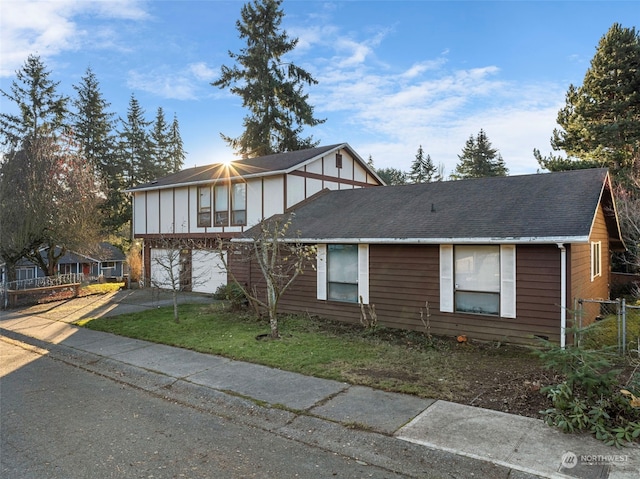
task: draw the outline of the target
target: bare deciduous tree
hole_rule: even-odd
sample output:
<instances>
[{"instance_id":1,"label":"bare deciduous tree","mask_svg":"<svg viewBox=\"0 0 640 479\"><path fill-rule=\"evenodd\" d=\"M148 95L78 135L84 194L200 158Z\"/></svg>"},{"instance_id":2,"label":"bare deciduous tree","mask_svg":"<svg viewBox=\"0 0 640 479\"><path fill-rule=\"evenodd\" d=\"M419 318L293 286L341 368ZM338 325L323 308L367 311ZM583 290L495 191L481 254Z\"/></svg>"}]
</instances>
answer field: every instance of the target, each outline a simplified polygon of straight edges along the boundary
<instances>
[{"instance_id":1,"label":"bare deciduous tree","mask_svg":"<svg viewBox=\"0 0 640 479\"><path fill-rule=\"evenodd\" d=\"M191 259L193 250L199 246L193 240L185 240L163 237L157 242L156 247L152 251L152 270L151 285L157 288L170 291L172 295L174 321L179 324L178 298L180 292L187 291L192 291L194 286L202 284L209 275L209 271L206 266L200 265L194 269Z\"/></svg>"},{"instance_id":2,"label":"bare deciduous tree","mask_svg":"<svg viewBox=\"0 0 640 479\"><path fill-rule=\"evenodd\" d=\"M233 281L240 287L249 301L265 309L268 313L271 338L276 339L280 337L277 314L280 299L300 274L302 274L306 265L315 266L312 260L316 253L315 245L301 244L288 233L292 220L291 216L281 215L262 221L257 227L257 232L252 239L250 260L255 261L258 265L265 282L264 297L255 289L243 284L237 280L225 257L225 250L231 246L220 244L219 253L224 265Z\"/></svg>"}]
</instances>

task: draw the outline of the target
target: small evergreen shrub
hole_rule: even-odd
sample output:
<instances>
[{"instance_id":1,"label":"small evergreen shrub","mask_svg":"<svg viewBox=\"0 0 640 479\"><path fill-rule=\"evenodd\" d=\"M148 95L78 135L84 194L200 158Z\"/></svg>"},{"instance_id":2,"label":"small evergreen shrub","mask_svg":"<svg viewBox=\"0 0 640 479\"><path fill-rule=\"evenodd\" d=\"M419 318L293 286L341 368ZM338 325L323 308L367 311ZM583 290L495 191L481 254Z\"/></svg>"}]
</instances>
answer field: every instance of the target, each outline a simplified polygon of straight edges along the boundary
<instances>
[{"instance_id":1,"label":"small evergreen shrub","mask_svg":"<svg viewBox=\"0 0 640 479\"><path fill-rule=\"evenodd\" d=\"M219 286L214 293L214 298L218 300L228 301L230 305L230 309L234 311L244 310L247 307L248 303L247 299L241 287L233 282L227 283L229 284Z\"/></svg>"},{"instance_id":2,"label":"small evergreen shrub","mask_svg":"<svg viewBox=\"0 0 640 479\"><path fill-rule=\"evenodd\" d=\"M546 368L557 372L562 379L559 383L547 386L540 390L552 401L553 407L542 412L548 425L557 427L566 433L581 432L589 432L608 445L619 447L640 439L640 408L633 400L636 391L628 391L619 385L619 370L615 369L614 356L610 349L589 349L580 345L567 345L564 349L557 345L543 340L544 348L536 352Z\"/></svg>"}]
</instances>

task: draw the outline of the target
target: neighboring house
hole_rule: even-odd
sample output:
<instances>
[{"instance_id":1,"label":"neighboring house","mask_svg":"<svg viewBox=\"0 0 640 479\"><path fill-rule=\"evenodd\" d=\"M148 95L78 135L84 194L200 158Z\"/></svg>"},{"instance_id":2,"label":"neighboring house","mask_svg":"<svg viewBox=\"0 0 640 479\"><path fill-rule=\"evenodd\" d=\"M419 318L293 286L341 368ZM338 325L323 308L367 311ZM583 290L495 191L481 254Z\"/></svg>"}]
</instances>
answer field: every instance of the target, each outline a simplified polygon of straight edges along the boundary
<instances>
[{"instance_id":1,"label":"neighboring house","mask_svg":"<svg viewBox=\"0 0 640 479\"><path fill-rule=\"evenodd\" d=\"M92 251L85 254L81 254L73 252L68 252L62 257L58 263L58 271L60 274L73 273L83 273L86 278L96 279L97 278L122 278L125 271L124 267L126 260L124 253L118 248L107 242L102 242Z\"/></svg>"},{"instance_id":2,"label":"neighboring house","mask_svg":"<svg viewBox=\"0 0 640 479\"><path fill-rule=\"evenodd\" d=\"M425 331L435 334L517 343L530 343L536 335L565 345L565 327L570 327L574 298L609 298L610 251L624 250L609 176L606 168L555 173L477 179L343 191L329 191L291 209L295 213L289 231L300 233L296 241L318 245L317 265L299 277L278 304L281 312L302 312L357 324L361 314L360 301L375 308L379 325ZM252 286L261 286L261 275L256 267L253 272L241 280ZM582 319L583 324L592 321L600 312L595 309Z\"/></svg>"},{"instance_id":3,"label":"neighboring house","mask_svg":"<svg viewBox=\"0 0 640 479\"><path fill-rule=\"evenodd\" d=\"M227 274L216 251L219 239L234 237L268 217L280 213L325 189L336 190L349 190L384 184L374 171L347 143L309 149L186 169L146 184L139 185L128 190L133 197L133 222L134 236L143 240L143 272L146 284L170 286L167 270L159 263L176 252L170 250L172 240L181 239L184 247L176 258L174 273L186 290L214 293L218 286L227 284Z\"/></svg>"},{"instance_id":4,"label":"neighboring house","mask_svg":"<svg viewBox=\"0 0 640 479\"><path fill-rule=\"evenodd\" d=\"M124 271L125 255L117 247L105 242L100 242L91 253L83 254L72 252L68 252L59 260L57 274L79 273L83 273L86 279L111 278L122 278ZM27 259L21 259L16 266L16 280L24 280L43 277L47 274ZM1 269L4 270L4 264Z\"/></svg>"}]
</instances>

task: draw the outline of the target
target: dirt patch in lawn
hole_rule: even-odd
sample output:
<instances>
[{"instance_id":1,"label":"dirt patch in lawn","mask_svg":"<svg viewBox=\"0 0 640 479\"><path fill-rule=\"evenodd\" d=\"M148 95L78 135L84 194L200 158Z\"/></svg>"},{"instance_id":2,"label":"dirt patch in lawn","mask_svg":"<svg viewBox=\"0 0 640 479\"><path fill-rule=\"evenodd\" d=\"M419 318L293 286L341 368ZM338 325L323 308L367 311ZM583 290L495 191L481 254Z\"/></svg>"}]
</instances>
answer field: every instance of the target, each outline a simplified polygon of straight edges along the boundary
<instances>
[{"instance_id":1,"label":"dirt patch in lawn","mask_svg":"<svg viewBox=\"0 0 640 479\"><path fill-rule=\"evenodd\" d=\"M551 407L551 401L540 390L545 386L558 383L561 379L552 372L545 369L530 348L495 343L470 341L459 343L456 338L436 337L428 338L420 332L382 328L366 335L371 340L402 346L397 359L386 357L384 362L374 367L355 367L349 370L342 368L343 374L349 382L387 390L405 392L423 397L448 400L453 402L536 418L542 418L541 411ZM362 336L362 327L343 323L323 320L317 324L332 334L348 336L354 334ZM420 358L413 364L407 364L407 356Z\"/></svg>"}]
</instances>

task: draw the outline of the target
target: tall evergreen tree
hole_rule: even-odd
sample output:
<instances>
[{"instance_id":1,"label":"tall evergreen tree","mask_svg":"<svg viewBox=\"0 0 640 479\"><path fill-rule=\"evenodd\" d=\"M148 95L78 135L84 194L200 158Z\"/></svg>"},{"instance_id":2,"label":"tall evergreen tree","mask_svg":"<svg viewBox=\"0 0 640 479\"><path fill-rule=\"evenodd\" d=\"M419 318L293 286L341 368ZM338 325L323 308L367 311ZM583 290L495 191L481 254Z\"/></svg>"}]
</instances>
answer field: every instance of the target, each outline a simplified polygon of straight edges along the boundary
<instances>
[{"instance_id":1,"label":"tall evergreen tree","mask_svg":"<svg viewBox=\"0 0 640 479\"><path fill-rule=\"evenodd\" d=\"M80 83L73 86L77 94L72 103L75 108L73 127L75 138L84 157L93 167L99 180L99 185L103 198L101 208L104 231L115 233L129 219L124 216L123 205L127 202L123 191L124 187L122 157L116 154L116 139L114 135L115 123L115 113L109 112L110 103L105 100L102 94L98 80L94 72L89 67Z\"/></svg>"},{"instance_id":2,"label":"tall evergreen tree","mask_svg":"<svg viewBox=\"0 0 640 479\"><path fill-rule=\"evenodd\" d=\"M413 162L408 176L412 183L425 183L433 181L436 169L431 159L430 155L424 156L424 152L422 147L420 144L415 158Z\"/></svg>"},{"instance_id":3,"label":"tall evergreen tree","mask_svg":"<svg viewBox=\"0 0 640 479\"><path fill-rule=\"evenodd\" d=\"M616 22L601 39L581 86L570 85L565 100L565 105L558 113L557 122L560 128L553 131L551 143L553 151L565 151L567 158L551 155L544 158L537 149L533 154L543 168L554 171L599 166L608 166L618 178L628 183L631 175L640 173L640 36L634 28L624 28Z\"/></svg>"},{"instance_id":4,"label":"tall evergreen tree","mask_svg":"<svg viewBox=\"0 0 640 479\"><path fill-rule=\"evenodd\" d=\"M59 83L49 79L50 73L38 55L29 55L23 67L16 72L16 79L11 83L10 92L0 91L3 97L16 106L19 113L15 114L7 113L0 113L0 134L3 144L13 149L20 149L26 140L34 140L40 137L59 134L64 130L67 111L68 97L58 95L57 90Z\"/></svg>"},{"instance_id":5,"label":"tall evergreen tree","mask_svg":"<svg viewBox=\"0 0 640 479\"><path fill-rule=\"evenodd\" d=\"M497 149L493 148L485 132L482 128L475 139L472 134L467 141L461 155L458 155L459 161L454 172L451 176L454 179L476 178L498 176L507 176L508 171L502 158Z\"/></svg>"},{"instance_id":6,"label":"tall evergreen tree","mask_svg":"<svg viewBox=\"0 0 640 479\"><path fill-rule=\"evenodd\" d=\"M172 173L181 170L184 164L186 157L186 153L183 146L183 141L181 137L177 116L175 114L170 128L169 137L169 149L170 167L167 173Z\"/></svg>"},{"instance_id":7,"label":"tall evergreen tree","mask_svg":"<svg viewBox=\"0 0 640 479\"><path fill-rule=\"evenodd\" d=\"M280 27L284 14L281 8L282 0L255 0L244 5L241 11L241 20L235 22L241 38L246 40L247 46L238 53L229 52L229 56L237 63L232 67L222 66L220 78L211 85L221 88L229 88L231 93L242 98L244 106L250 111L244 118L244 132L238 138L231 138L221 133L221 137L242 157L256 157L273 153L297 150L317 146L312 137L301 138L304 126L315 126L325 121L314 118L314 109L308 102L308 94L303 94L303 86L317 83L310 73L282 57L297 46L298 39L291 39Z\"/></svg>"},{"instance_id":8,"label":"tall evergreen tree","mask_svg":"<svg viewBox=\"0 0 640 479\"><path fill-rule=\"evenodd\" d=\"M95 168L100 177L107 176L114 160L114 141L113 132L115 124L114 118L115 114L108 111L110 104L103 97L98 80L94 72L89 67L79 84L73 86L77 95L72 101L75 111L73 115L73 128L75 139L78 143L84 156Z\"/></svg>"},{"instance_id":9,"label":"tall evergreen tree","mask_svg":"<svg viewBox=\"0 0 640 479\"><path fill-rule=\"evenodd\" d=\"M157 171L156 176L161 176L172 171L171 144L171 126L167 123L164 112L163 107L158 107L155 119L151 133L151 138L153 145L153 152L155 167Z\"/></svg>"},{"instance_id":10,"label":"tall evergreen tree","mask_svg":"<svg viewBox=\"0 0 640 479\"><path fill-rule=\"evenodd\" d=\"M156 178L158 172L154 160L154 146L149 132L149 128L152 122L145 120L145 111L132 93L129 104L126 119L121 119L122 130L118 133L120 137L119 152L124 167L126 187L131 187L137 184L147 182Z\"/></svg>"}]
</instances>

